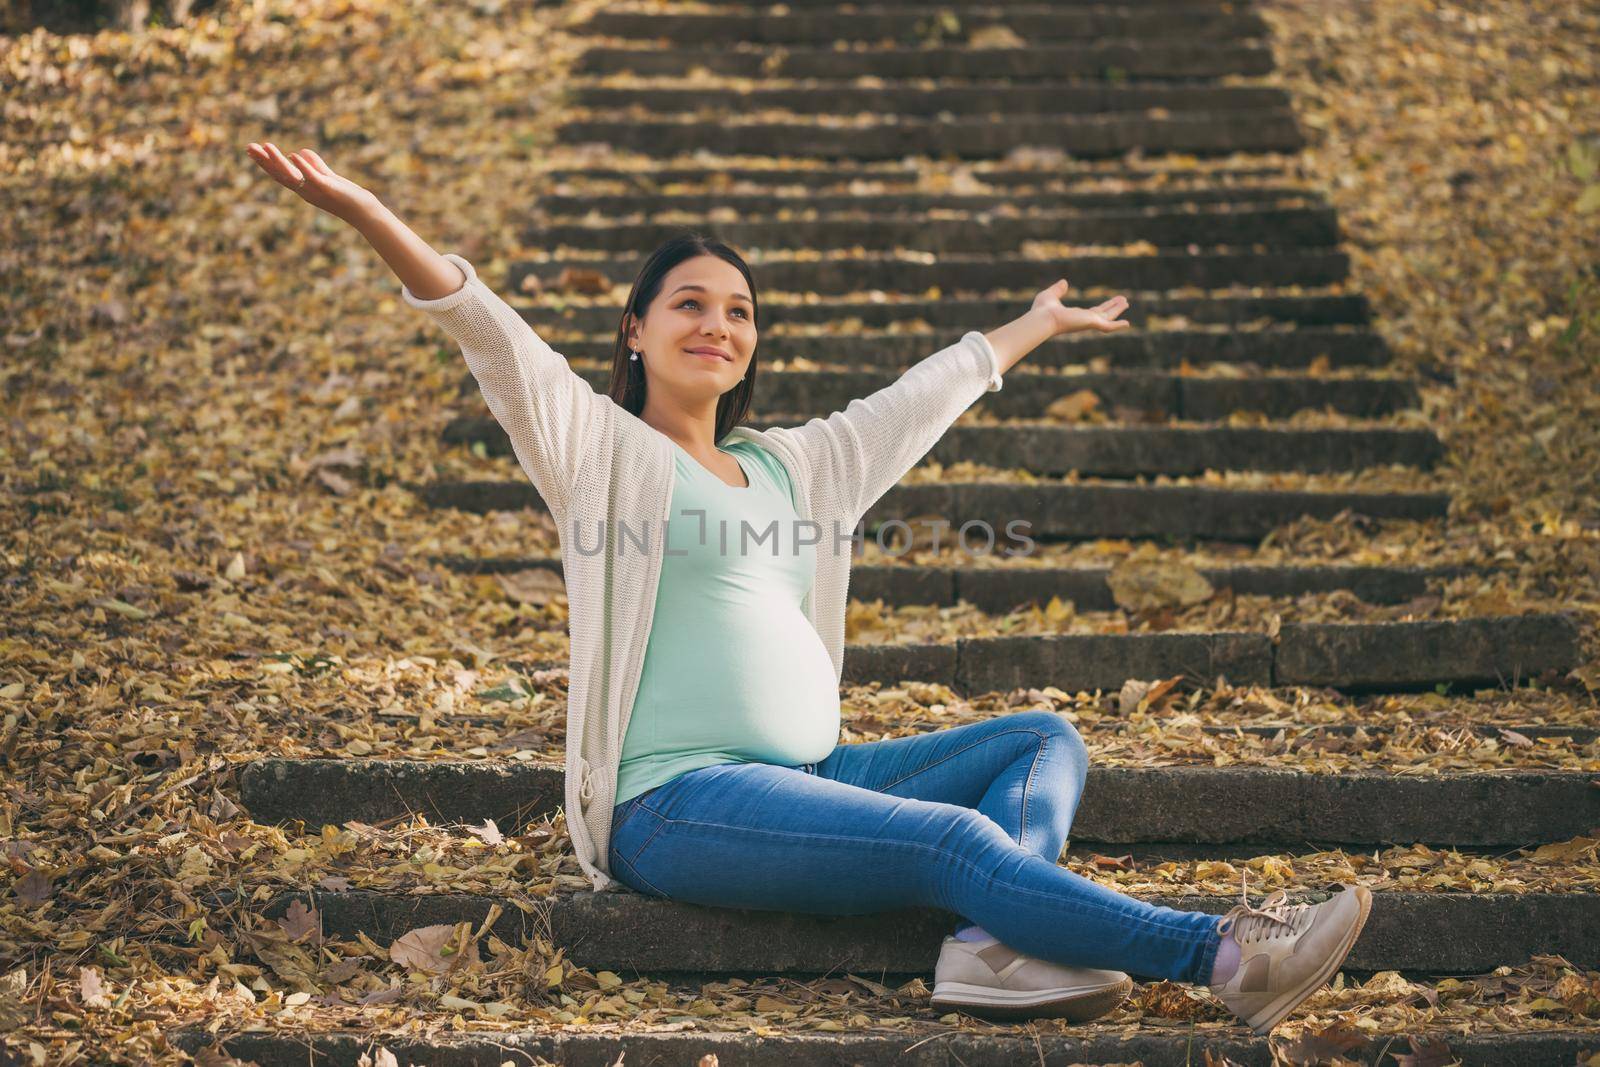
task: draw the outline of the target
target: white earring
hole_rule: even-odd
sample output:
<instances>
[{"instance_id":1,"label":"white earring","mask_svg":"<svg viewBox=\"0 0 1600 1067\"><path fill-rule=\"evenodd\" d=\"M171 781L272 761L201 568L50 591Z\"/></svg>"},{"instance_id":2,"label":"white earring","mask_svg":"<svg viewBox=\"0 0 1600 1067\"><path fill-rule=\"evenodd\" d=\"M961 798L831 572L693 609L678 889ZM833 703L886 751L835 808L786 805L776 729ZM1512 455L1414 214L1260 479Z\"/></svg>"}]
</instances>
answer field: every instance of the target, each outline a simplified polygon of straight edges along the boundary
<instances>
[{"instance_id":1,"label":"white earring","mask_svg":"<svg viewBox=\"0 0 1600 1067\"><path fill-rule=\"evenodd\" d=\"M640 357L638 350L633 350L631 356L631 360L637 361Z\"/></svg>"}]
</instances>

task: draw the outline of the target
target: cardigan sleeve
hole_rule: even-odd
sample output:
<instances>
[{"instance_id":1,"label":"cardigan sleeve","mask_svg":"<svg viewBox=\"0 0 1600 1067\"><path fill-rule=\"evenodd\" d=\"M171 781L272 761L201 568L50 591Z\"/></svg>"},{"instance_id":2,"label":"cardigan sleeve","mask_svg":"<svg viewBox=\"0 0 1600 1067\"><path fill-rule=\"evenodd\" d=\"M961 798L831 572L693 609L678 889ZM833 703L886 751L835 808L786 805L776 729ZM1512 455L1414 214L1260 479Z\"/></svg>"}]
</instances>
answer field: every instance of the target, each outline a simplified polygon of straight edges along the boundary
<instances>
[{"instance_id":1,"label":"cardigan sleeve","mask_svg":"<svg viewBox=\"0 0 1600 1067\"><path fill-rule=\"evenodd\" d=\"M913 365L892 383L862 398L853 399L844 409L787 430L787 436L804 455L811 472L811 484L828 484L849 513L847 517L852 527L866 511L927 454L952 423L982 394L1002 388L998 359L983 332L973 330L956 342Z\"/></svg>"},{"instance_id":2,"label":"cardigan sleeve","mask_svg":"<svg viewBox=\"0 0 1600 1067\"><path fill-rule=\"evenodd\" d=\"M435 299L420 299L402 284L402 299L410 306L426 313L458 344L492 414L506 432L519 463L556 519L567 513L592 428L598 424L599 405L610 400L601 396L508 305L478 278L472 265L460 255L446 253L443 257L459 267L467 279L458 291Z\"/></svg>"}]
</instances>

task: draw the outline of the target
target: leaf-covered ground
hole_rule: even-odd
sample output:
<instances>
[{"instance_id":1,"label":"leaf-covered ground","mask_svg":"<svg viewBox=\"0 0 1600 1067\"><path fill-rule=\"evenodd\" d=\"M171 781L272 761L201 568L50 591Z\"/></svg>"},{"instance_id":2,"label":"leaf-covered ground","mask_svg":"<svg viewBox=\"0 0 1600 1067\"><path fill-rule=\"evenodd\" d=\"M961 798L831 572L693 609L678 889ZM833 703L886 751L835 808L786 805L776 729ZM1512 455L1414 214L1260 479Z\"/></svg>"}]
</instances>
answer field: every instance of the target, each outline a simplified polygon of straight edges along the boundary
<instances>
[{"instance_id":1,"label":"leaf-covered ground","mask_svg":"<svg viewBox=\"0 0 1600 1067\"><path fill-rule=\"evenodd\" d=\"M244 819L234 803L236 766L266 753L559 759L565 675L506 666L564 655L564 600L437 565L434 556L552 553L547 517L430 512L400 482L516 469L437 442L459 407L460 354L398 297L399 284L360 238L267 180L243 154L250 140L311 147L374 190L437 249L463 253L495 285L512 261L554 251L518 247L513 236L546 166L651 165L551 144L565 69L586 42L566 29L599 5L256 0L223 6L183 30L0 38L3 386L8 401L0 464L0 860L0 1038L27 1063L183 1061L162 1036L181 1025L404 1028L416 1033L537 1026L933 1032L991 1025L930 1012L923 982L891 991L863 978L673 987L573 969L547 941L450 953L471 931L420 931L392 945L317 944L306 916L206 915L194 897L217 887L461 886L474 878L528 899L580 888L560 817L512 837L424 826L274 829ZM864 687L846 693L846 742L1042 704L1072 714L1104 762L1267 762L1333 772L1370 763L1411 774L1517 765L1595 769L1594 742L1525 738L1518 725L1598 726L1600 563L1600 212L1577 210L1594 178L1598 13L1576 0L1375 3L1275 0L1263 5L1286 86L1313 141L1298 163L1339 212L1356 291L1369 296L1402 368L1422 374L1424 418L1449 449L1439 470L1342 476L1208 475L1208 484L1445 488L1455 501L1443 522L1301 521L1278 530L1258 548L1158 552L1190 564L1244 559L1497 565L1493 581L1439 585L1418 617L1570 610L1584 621L1585 665L1537 691L1369 698L1211 688L1148 702L1133 694L1026 692L960 701L931 689ZM1542 956L1479 978L1415 983L1389 972L1318 993L1279 1040L1425 1027L1458 1031L1600 1026L1600 976ZM1506 892L1593 888L1594 841L1491 858L1415 849L1122 868L1112 859L1079 868L1121 888L1234 892L1241 864L1261 891L1352 876L1381 887ZM856 605L850 622L861 640L919 640L991 632L1137 631L1151 622L1055 606L1010 619ZM1100 1026L1225 1026L1225 1014L1199 994L1156 982ZM1287 603L1238 597L1228 625L1260 629L1269 619L1397 617L1331 596ZM1140 546L1102 542L1049 548L1006 566L1116 565ZM1220 735L1201 726L1354 723L1367 737ZM1206 601L1163 620L1157 628L1217 626L1223 604ZM1040 156L1041 180L1112 169ZM928 167L927 189L972 187L962 168ZM955 465L915 477L1028 477ZM1043 227L1029 255L1062 255ZM1469 721L1513 728L1487 737L1458 730ZM1192 175L1210 160L1153 163Z\"/></svg>"}]
</instances>

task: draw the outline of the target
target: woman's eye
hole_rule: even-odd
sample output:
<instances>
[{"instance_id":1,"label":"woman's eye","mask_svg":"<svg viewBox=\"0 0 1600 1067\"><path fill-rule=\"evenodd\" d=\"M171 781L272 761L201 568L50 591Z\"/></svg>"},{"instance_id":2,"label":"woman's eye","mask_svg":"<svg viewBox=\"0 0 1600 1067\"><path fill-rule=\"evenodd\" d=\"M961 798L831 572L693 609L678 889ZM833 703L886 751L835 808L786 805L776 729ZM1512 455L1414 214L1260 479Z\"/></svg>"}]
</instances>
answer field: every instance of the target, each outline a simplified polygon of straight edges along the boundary
<instances>
[{"instance_id":1,"label":"woman's eye","mask_svg":"<svg viewBox=\"0 0 1600 1067\"><path fill-rule=\"evenodd\" d=\"M686 299L679 307L685 307L691 304L698 304L698 302L692 299ZM736 307L734 310L739 312L747 318L749 317L742 307Z\"/></svg>"}]
</instances>

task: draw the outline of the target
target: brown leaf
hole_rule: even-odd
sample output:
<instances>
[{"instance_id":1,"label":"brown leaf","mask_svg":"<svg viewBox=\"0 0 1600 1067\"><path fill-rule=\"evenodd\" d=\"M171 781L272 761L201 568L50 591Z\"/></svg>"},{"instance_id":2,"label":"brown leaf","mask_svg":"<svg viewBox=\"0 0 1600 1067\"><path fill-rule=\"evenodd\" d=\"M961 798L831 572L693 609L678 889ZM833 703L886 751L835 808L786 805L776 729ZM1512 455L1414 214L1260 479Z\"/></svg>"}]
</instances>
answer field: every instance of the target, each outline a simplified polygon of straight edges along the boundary
<instances>
[{"instance_id":1,"label":"brown leaf","mask_svg":"<svg viewBox=\"0 0 1600 1067\"><path fill-rule=\"evenodd\" d=\"M1099 407L1100 401L1097 395L1089 390L1081 389L1061 397L1049 404L1044 412L1047 418L1070 422L1083 420L1087 415Z\"/></svg>"},{"instance_id":2,"label":"brown leaf","mask_svg":"<svg viewBox=\"0 0 1600 1067\"><path fill-rule=\"evenodd\" d=\"M1365 1048L1367 1039L1351 1026L1340 1021L1320 1031L1305 1031L1293 1042L1283 1047L1280 1053L1285 1062L1297 1066L1313 1067L1328 1064L1339 1065L1360 1063L1359 1055L1349 1055Z\"/></svg>"},{"instance_id":3,"label":"brown leaf","mask_svg":"<svg viewBox=\"0 0 1600 1067\"><path fill-rule=\"evenodd\" d=\"M1154 682L1132 679L1125 681L1119 693L1118 712L1124 716L1150 710L1160 711L1162 707L1171 697L1175 688L1184 679L1181 675Z\"/></svg>"},{"instance_id":4,"label":"brown leaf","mask_svg":"<svg viewBox=\"0 0 1600 1067\"><path fill-rule=\"evenodd\" d=\"M516 603L540 606L547 604L553 596L566 596L566 587L561 575L552 569L540 567L520 571L493 575L494 579L508 599Z\"/></svg>"},{"instance_id":5,"label":"brown leaf","mask_svg":"<svg viewBox=\"0 0 1600 1067\"><path fill-rule=\"evenodd\" d=\"M1140 991L1134 1004L1143 1014L1159 1018L1180 1019L1198 1019L1210 1014L1212 1010L1185 986L1171 981L1162 980L1147 984Z\"/></svg>"},{"instance_id":6,"label":"brown leaf","mask_svg":"<svg viewBox=\"0 0 1600 1067\"><path fill-rule=\"evenodd\" d=\"M217 788L213 785L211 798L207 812L208 817L215 822L224 822L236 816L240 809L226 797L222 795Z\"/></svg>"},{"instance_id":7,"label":"brown leaf","mask_svg":"<svg viewBox=\"0 0 1600 1067\"><path fill-rule=\"evenodd\" d=\"M53 880L40 869L35 868L13 883L13 893L26 905L35 906L51 899L53 888Z\"/></svg>"},{"instance_id":8,"label":"brown leaf","mask_svg":"<svg viewBox=\"0 0 1600 1067\"><path fill-rule=\"evenodd\" d=\"M1153 686L1152 682L1134 679L1126 679L1119 693L1118 704L1119 715L1127 716L1133 714L1145 696Z\"/></svg>"},{"instance_id":9,"label":"brown leaf","mask_svg":"<svg viewBox=\"0 0 1600 1067\"><path fill-rule=\"evenodd\" d=\"M79 974L79 991L85 1006L95 1008L107 1008L112 1003L107 995L99 973L95 968L82 967Z\"/></svg>"},{"instance_id":10,"label":"brown leaf","mask_svg":"<svg viewBox=\"0 0 1600 1067\"><path fill-rule=\"evenodd\" d=\"M175 569L172 573L176 587L183 592L195 592L207 589L214 583L214 579L208 575L189 570Z\"/></svg>"},{"instance_id":11,"label":"brown leaf","mask_svg":"<svg viewBox=\"0 0 1600 1067\"><path fill-rule=\"evenodd\" d=\"M1215 593L1212 585L1193 567L1178 561L1138 559L1130 557L1118 563L1107 576L1107 583L1117 604L1126 611L1145 611L1177 606L1187 606L1207 600Z\"/></svg>"},{"instance_id":12,"label":"brown leaf","mask_svg":"<svg viewBox=\"0 0 1600 1067\"><path fill-rule=\"evenodd\" d=\"M1413 1035L1407 1035L1412 1050L1410 1054L1393 1053L1398 1067L1447 1067L1458 1062L1443 1039L1428 1041Z\"/></svg>"},{"instance_id":13,"label":"brown leaf","mask_svg":"<svg viewBox=\"0 0 1600 1067\"><path fill-rule=\"evenodd\" d=\"M395 1055L385 1047L379 1045L371 1056L364 1052L357 1061L358 1067L400 1067Z\"/></svg>"},{"instance_id":14,"label":"brown leaf","mask_svg":"<svg viewBox=\"0 0 1600 1067\"><path fill-rule=\"evenodd\" d=\"M364 458L361 453L352 446L347 445L342 447L323 451L308 461L311 469L320 469L326 467L335 467L358 468L364 464Z\"/></svg>"},{"instance_id":15,"label":"brown leaf","mask_svg":"<svg viewBox=\"0 0 1600 1067\"><path fill-rule=\"evenodd\" d=\"M290 941L297 943L310 939L312 944L320 944L322 939L320 912L313 908L308 908L303 901L297 898L291 902L284 916L276 921Z\"/></svg>"},{"instance_id":16,"label":"brown leaf","mask_svg":"<svg viewBox=\"0 0 1600 1067\"><path fill-rule=\"evenodd\" d=\"M451 948L457 928L454 924L438 924L411 930L395 941L390 948L391 959L400 965L433 974L443 973L451 969L459 960L459 953Z\"/></svg>"},{"instance_id":17,"label":"brown leaf","mask_svg":"<svg viewBox=\"0 0 1600 1067\"><path fill-rule=\"evenodd\" d=\"M1089 861L1099 870L1135 870L1132 855L1128 854L1116 857L1111 857L1098 854L1092 854Z\"/></svg>"},{"instance_id":18,"label":"brown leaf","mask_svg":"<svg viewBox=\"0 0 1600 1067\"><path fill-rule=\"evenodd\" d=\"M333 493L340 496L345 496L354 491L355 487L349 480L325 468L316 470L316 475L319 481Z\"/></svg>"},{"instance_id":19,"label":"brown leaf","mask_svg":"<svg viewBox=\"0 0 1600 1067\"><path fill-rule=\"evenodd\" d=\"M319 992L316 983L317 964L305 950L296 945L277 940L283 936L277 929L263 932L246 933L245 939L256 956L280 977L302 991Z\"/></svg>"},{"instance_id":20,"label":"brown leaf","mask_svg":"<svg viewBox=\"0 0 1600 1067\"><path fill-rule=\"evenodd\" d=\"M485 843L491 846L496 846L503 842L504 838L494 821L486 818L483 826L470 828L469 831Z\"/></svg>"},{"instance_id":21,"label":"brown leaf","mask_svg":"<svg viewBox=\"0 0 1600 1067\"><path fill-rule=\"evenodd\" d=\"M323 972L322 976L325 981L336 984L344 982L362 972L363 968L359 958L346 958L338 961L331 965Z\"/></svg>"},{"instance_id":22,"label":"brown leaf","mask_svg":"<svg viewBox=\"0 0 1600 1067\"><path fill-rule=\"evenodd\" d=\"M194 1061L197 1067L257 1067L254 1061L242 1061L233 1057L219 1043L201 1050L195 1054Z\"/></svg>"},{"instance_id":23,"label":"brown leaf","mask_svg":"<svg viewBox=\"0 0 1600 1067\"><path fill-rule=\"evenodd\" d=\"M600 272L591 268L569 267L563 269L551 287L554 291L592 295L603 295L611 292L612 282ZM524 281L524 291L529 291ZM532 277L531 273L526 277Z\"/></svg>"}]
</instances>

